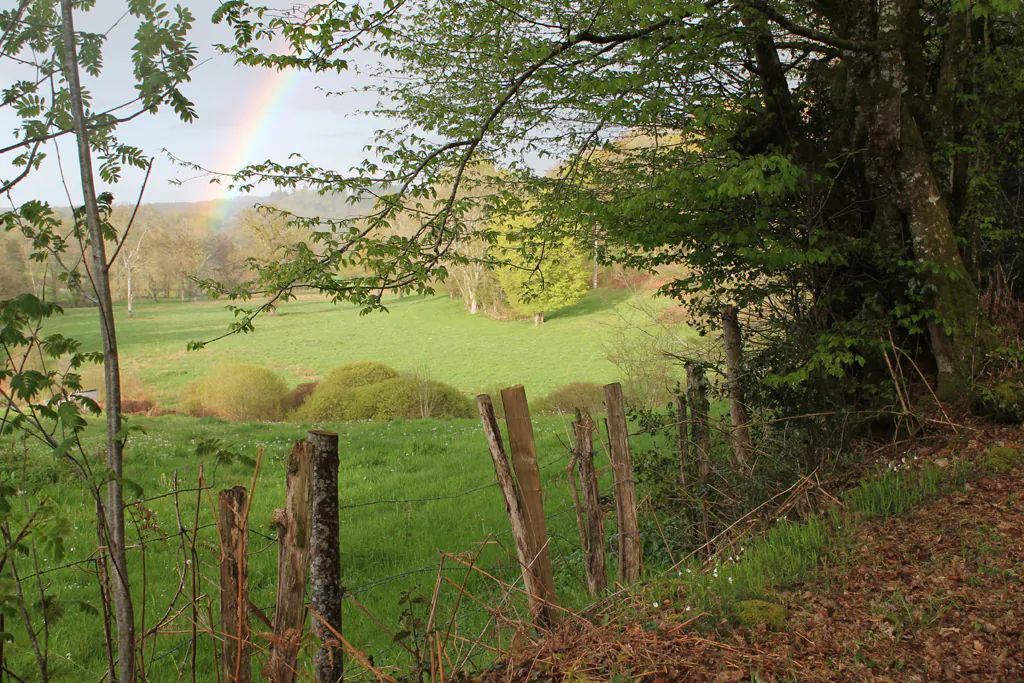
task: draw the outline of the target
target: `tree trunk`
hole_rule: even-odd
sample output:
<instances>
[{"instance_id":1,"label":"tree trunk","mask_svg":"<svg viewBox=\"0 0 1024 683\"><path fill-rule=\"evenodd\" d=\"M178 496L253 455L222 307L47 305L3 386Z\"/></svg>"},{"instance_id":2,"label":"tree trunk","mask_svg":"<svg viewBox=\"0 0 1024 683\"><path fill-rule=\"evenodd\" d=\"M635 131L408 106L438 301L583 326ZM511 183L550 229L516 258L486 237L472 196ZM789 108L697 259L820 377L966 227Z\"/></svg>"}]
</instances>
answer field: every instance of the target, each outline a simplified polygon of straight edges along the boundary
<instances>
[{"instance_id":1,"label":"tree trunk","mask_svg":"<svg viewBox=\"0 0 1024 683\"><path fill-rule=\"evenodd\" d=\"M545 323L544 316L544 312L536 312L533 316L533 322L535 326L539 326Z\"/></svg>"},{"instance_id":2,"label":"tree trunk","mask_svg":"<svg viewBox=\"0 0 1024 683\"><path fill-rule=\"evenodd\" d=\"M727 306L722 313L723 336L725 343L727 374L727 383L730 406L730 414L732 426L731 440L736 461L740 463L746 462L750 449L748 418L745 409L742 385L742 340L738 322L738 309L734 306Z\"/></svg>"},{"instance_id":3,"label":"tree trunk","mask_svg":"<svg viewBox=\"0 0 1024 683\"><path fill-rule=\"evenodd\" d=\"M127 316L129 319L133 318L133 305L134 301L133 278L133 274L131 269L126 269L126 288L127 310Z\"/></svg>"},{"instance_id":4,"label":"tree trunk","mask_svg":"<svg viewBox=\"0 0 1024 683\"><path fill-rule=\"evenodd\" d=\"M95 286L100 316L104 360L106 404L107 464L115 476L107 484L108 497L106 514L113 571L113 591L115 600L118 642L119 674L121 683L135 683L135 632L134 613L129 583L126 557L123 494L120 482L123 472L123 444L120 440L121 422L121 398L118 354L106 254L93 173L92 161L78 69L78 60L74 32L72 0L61 0L62 34L65 52L64 63L79 159L79 165L92 257L92 280Z\"/></svg>"},{"instance_id":5,"label":"tree trunk","mask_svg":"<svg viewBox=\"0 0 1024 683\"><path fill-rule=\"evenodd\" d=\"M479 303L474 291L474 293L470 297L470 314L474 315L478 314L479 310Z\"/></svg>"},{"instance_id":6,"label":"tree trunk","mask_svg":"<svg viewBox=\"0 0 1024 683\"><path fill-rule=\"evenodd\" d=\"M899 167L915 258L923 266L923 276L931 288L931 303L937 318L928 322L931 344L938 368L938 396L944 400L955 400L969 382L972 374L972 360L976 351L979 299L978 293L965 267L958 249L947 205L941 194L916 122L906 107L902 113L903 139L899 161Z\"/></svg>"}]
</instances>

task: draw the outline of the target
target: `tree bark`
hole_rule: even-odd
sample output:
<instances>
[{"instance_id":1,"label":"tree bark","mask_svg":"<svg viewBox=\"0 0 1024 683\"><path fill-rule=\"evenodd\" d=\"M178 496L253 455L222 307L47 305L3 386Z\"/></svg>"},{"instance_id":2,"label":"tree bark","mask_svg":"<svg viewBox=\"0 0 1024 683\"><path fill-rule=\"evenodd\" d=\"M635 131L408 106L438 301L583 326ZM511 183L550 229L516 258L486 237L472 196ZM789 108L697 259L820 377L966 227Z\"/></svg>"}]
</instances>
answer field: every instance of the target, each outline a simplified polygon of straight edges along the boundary
<instances>
[{"instance_id":1,"label":"tree bark","mask_svg":"<svg viewBox=\"0 0 1024 683\"><path fill-rule=\"evenodd\" d=\"M955 400L969 382L972 372L972 358L975 352L979 302L978 293L965 267L958 249L948 209L939 189L917 123L906 108L902 112L903 142L899 159L899 167L915 258L923 267L924 280L931 286L930 300L937 316L928 323L929 334L938 369L938 396L944 400Z\"/></svg>"},{"instance_id":2,"label":"tree bark","mask_svg":"<svg viewBox=\"0 0 1024 683\"><path fill-rule=\"evenodd\" d=\"M734 306L727 306L722 313L723 336L725 343L727 374L727 381L732 429L731 440L736 461L742 464L748 459L750 449L748 418L745 408L742 381L743 372L742 363L742 339L738 321L738 309Z\"/></svg>"},{"instance_id":3,"label":"tree bark","mask_svg":"<svg viewBox=\"0 0 1024 683\"><path fill-rule=\"evenodd\" d=\"M133 278L133 271L130 269L126 269L126 288L127 310L127 316L129 319L133 318L133 305L134 301Z\"/></svg>"},{"instance_id":4,"label":"tree bark","mask_svg":"<svg viewBox=\"0 0 1024 683\"><path fill-rule=\"evenodd\" d=\"M121 683L135 683L135 633L134 612L128 576L125 542L123 492L120 480L123 475L123 444L119 436L121 429L121 397L119 360L104 239L94 179L90 145L78 68L78 59L75 38L72 0L61 0L62 36L64 47L64 66L79 158L79 166L92 258L91 278L95 288L100 316L104 364L106 403L107 464L115 475L107 485L108 498L106 514L113 571L113 588L118 636L119 675Z\"/></svg>"}]
</instances>

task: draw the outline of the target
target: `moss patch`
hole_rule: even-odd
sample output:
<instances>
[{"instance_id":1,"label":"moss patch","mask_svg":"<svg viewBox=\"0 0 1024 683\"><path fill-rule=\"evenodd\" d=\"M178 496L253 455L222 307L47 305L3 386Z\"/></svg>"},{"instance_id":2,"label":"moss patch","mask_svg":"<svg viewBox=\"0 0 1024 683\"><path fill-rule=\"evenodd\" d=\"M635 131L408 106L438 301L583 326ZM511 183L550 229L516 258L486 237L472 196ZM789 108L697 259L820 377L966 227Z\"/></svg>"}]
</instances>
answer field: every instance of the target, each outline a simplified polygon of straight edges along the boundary
<instances>
[{"instance_id":1,"label":"moss patch","mask_svg":"<svg viewBox=\"0 0 1024 683\"><path fill-rule=\"evenodd\" d=\"M1024 386L1017 382L1000 382L992 388L978 385L972 390L969 396L969 407L972 413L978 416L991 418L998 422L1008 424L1020 424L1024 419Z\"/></svg>"},{"instance_id":2,"label":"moss patch","mask_svg":"<svg viewBox=\"0 0 1024 683\"><path fill-rule=\"evenodd\" d=\"M785 628L787 621L787 610L785 606L771 603L761 600L747 600L736 603L733 607L734 614L741 625L750 627L763 624L774 630L781 630Z\"/></svg>"},{"instance_id":3,"label":"moss patch","mask_svg":"<svg viewBox=\"0 0 1024 683\"><path fill-rule=\"evenodd\" d=\"M992 446L986 453L984 461L985 466L998 472L1005 472L1011 469L1019 463L1021 459L1021 454L1016 448L1001 446Z\"/></svg>"}]
</instances>

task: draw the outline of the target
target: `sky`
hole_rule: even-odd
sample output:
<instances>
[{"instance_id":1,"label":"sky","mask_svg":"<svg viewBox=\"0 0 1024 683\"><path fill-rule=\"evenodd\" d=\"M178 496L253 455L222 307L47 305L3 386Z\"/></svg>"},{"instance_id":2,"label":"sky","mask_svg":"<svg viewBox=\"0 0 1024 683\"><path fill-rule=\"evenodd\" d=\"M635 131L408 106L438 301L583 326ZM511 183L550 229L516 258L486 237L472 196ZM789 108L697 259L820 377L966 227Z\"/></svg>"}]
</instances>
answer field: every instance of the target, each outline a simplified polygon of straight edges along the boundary
<instances>
[{"instance_id":1,"label":"sky","mask_svg":"<svg viewBox=\"0 0 1024 683\"><path fill-rule=\"evenodd\" d=\"M230 29L210 22L218 0L180 0L197 18L191 39L199 51L201 65L183 90L194 104L199 118L191 124L182 123L170 109L148 114L120 126L118 136L122 142L137 145L156 158L144 202L193 202L232 196L225 184L212 184L193 170L174 165L168 155L223 173L232 173L247 164L268 160L284 161L295 152L310 162L344 172L365 159L364 147L372 141L374 132L386 123L357 111L371 109L376 101L366 93L330 98L316 87L341 92L360 85L353 71L329 76L267 70L235 65L230 57L216 54L214 44L231 40ZM135 27L128 19L116 24L125 11L125 0L98 0L93 11L76 15L77 30L110 31L104 50L105 66L99 80L82 73L83 86L94 93L97 109L127 101L134 96L130 57ZM16 204L36 198L67 207L69 192L73 202L80 203L80 192L75 191L77 160L72 138L62 140L56 151L51 144L44 166L16 187L11 196ZM135 203L143 177L136 171L127 174L113 190L116 202ZM0 144L9 142L18 121L6 108L0 108ZM9 63L0 62L0 89L21 76ZM0 177L12 177L8 159L0 158ZM62 183L61 167L68 182Z\"/></svg>"}]
</instances>

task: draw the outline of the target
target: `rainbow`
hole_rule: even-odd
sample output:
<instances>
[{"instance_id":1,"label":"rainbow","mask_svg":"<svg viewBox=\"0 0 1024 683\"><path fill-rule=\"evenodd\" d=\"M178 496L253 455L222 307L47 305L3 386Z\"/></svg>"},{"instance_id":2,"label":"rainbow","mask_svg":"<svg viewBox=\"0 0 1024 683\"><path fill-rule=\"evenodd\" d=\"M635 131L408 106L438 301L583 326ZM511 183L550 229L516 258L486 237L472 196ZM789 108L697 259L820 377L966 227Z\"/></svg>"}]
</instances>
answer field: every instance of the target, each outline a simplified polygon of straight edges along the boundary
<instances>
[{"instance_id":1,"label":"rainbow","mask_svg":"<svg viewBox=\"0 0 1024 683\"><path fill-rule=\"evenodd\" d=\"M266 159L260 149L278 121L278 115L300 78L300 71L293 69L281 70L266 70L259 86L242 109L244 116L238 123L235 133L221 149L215 169L221 172L235 173L247 164L257 163ZM230 198L226 183L210 184L210 193L211 207L208 214L209 223L214 226L226 220L231 203L225 200Z\"/></svg>"}]
</instances>

